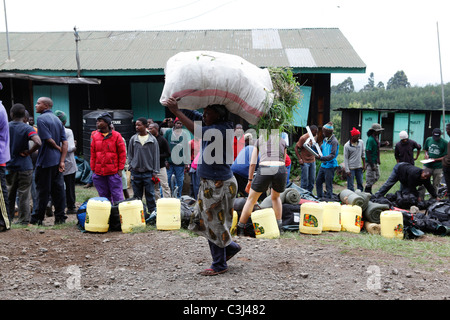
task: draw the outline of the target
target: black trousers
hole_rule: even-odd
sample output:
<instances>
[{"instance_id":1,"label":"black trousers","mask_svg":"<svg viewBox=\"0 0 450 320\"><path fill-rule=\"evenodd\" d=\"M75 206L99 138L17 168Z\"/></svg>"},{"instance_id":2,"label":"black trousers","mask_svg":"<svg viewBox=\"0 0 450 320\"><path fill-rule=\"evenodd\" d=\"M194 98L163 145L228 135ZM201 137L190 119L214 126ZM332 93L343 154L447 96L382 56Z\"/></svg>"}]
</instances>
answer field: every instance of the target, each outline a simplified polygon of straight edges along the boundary
<instances>
[{"instance_id":1,"label":"black trousers","mask_svg":"<svg viewBox=\"0 0 450 320\"><path fill-rule=\"evenodd\" d=\"M67 209L75 209L75 203L76 199L75 190L75 177L76 173L72 173L74 174L64 175L65 190L66 200L66 205Z\"/></svg>"},{"instance_id":2,"label":"black trousers","mask_svg":"<svg viewBox=\"0 0 450 320\"><path fill-rule=\"evenodd\" d=\"M63 174L59 170L59 165L48 167L49 168L36 167L35 178L37 194L38 194L38 206L36 211L31 216L30 224L41 224L44 219L46 210L50 195L55 209L54 215L55 217L55 223L63 223L67 217L65 214L65 209L66 199L65 195Z\"/></svg>"}]
</instances>

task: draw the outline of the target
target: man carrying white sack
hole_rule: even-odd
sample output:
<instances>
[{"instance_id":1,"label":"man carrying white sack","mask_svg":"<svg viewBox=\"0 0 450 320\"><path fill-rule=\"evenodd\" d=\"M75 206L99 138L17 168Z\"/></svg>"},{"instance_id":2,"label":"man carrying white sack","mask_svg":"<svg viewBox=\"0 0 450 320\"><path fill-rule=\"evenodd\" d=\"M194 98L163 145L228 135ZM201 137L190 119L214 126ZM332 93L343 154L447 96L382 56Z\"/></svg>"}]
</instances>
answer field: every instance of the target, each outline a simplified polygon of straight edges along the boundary
<instances>
[{"instance_id":1,"label":"man carrying white sack","mask_svg":"<svg viewBox=\"0 0 450 320\"><path fill-rule=\"evenodd\" d=\"M233 124L227 120L228 112L223 105L212 105L205 108L203 115L196 111L180 110L176 99L172 97L163 103L174 115L180 119L189 131L195 134L199 129L202 135L202 147L197 166L197 172L200 178L198 198L194 211L194 217L191 221L189 229L208 239L212 260L211 267L199 272L205 276L214 276L228 271L227 261L241 250L240 246L232 240L230 230L233 214L233 206L237 191L237 182L231 170L233 152L228 155L227 150L233 150L233 139L227 138L226 134L227 130L233 129ZM227 161L229 155L231 155L231 160ZM204 125L199 125L202 120ZM210 136L209 141L205 136Z\"/></svg>"}]
</instances>

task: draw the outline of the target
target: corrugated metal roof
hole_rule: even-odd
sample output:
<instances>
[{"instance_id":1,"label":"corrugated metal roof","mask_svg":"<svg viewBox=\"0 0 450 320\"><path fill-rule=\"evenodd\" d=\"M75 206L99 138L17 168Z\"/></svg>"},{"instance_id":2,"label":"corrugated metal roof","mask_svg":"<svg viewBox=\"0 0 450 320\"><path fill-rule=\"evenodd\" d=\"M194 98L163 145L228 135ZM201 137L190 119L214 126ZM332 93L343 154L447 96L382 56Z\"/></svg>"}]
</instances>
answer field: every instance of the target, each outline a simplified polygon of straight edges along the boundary
<instances>
[{"instance_id":1,"label":"corrugated metal roof","mask_svg":"<svg viewBox=\"0 0 450 320\"><path fill-rule=\"evenodd\" d=\"M80 32L79 53L82 71L89 71L91 75L99 71L125 71L131 74L135 71L152 70L163 70L167 60L178 52L198 50L216 51L237 55L260 67L290 67L300 72L347 72L364 72L367 67L338 28L324 29L275 29L253 30L206 30L184 31L92 31ZM11 60L7 61L7 45L0 46L0 70L5 71L23 72L42 71L49 73L65 72L69 73L76 72L76 44L73 32L19 33L9 32ZM0 33L0 39L6 39L5 33Z\"/></svg>"}]
</instances>

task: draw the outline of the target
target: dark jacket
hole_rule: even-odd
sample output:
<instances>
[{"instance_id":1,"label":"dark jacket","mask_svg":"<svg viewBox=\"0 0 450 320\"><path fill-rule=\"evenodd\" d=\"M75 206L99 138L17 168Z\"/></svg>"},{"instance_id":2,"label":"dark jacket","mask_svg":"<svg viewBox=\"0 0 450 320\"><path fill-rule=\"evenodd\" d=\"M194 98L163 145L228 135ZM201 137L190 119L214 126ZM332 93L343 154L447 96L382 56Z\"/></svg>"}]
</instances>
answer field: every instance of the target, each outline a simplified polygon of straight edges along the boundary
<instances>
[{"instance_id":1,"label":"dark jacket","mask_svg":"<svg viewBox=\"0 0 450 320\"><path fill-rule=\"evenodd\" d=\"M130 167L130 171L143 172L148 172L159 173L160 168L159 146L156 139L152 134L148 134L148 137L143 146L139 139L139 134L136 134L131 137L128 148L128 160Z\"/></svg>"},{"instance_id":2,"label":"dark jacket","mask_svg":"<svg viewBox=\"0 0 450 320\"><path fill-rule=\"evenodd\" d=\"M420 175L421 176L423 169L415 166L408 163L403 163L398 165L398 179L407 190L411 193L417 196L419 195L417 188L423 185L427 189L431 196L437 197L436 191L431 183L429 178L425 180L421 179Z\"/></svg>"},{"instance_id":3,"label":"dark jacket","mask_svg":"<svg viewBox=\"0 0 450 320\"><path fill-rule=\"evenodd\" d=\"M160 168L165 167L165 161L169 158L171 154L169 144L167 140L160 134L157 134L159 135L155 137L157 141L159 146L160 158Z\"/></svg>"},{"instance_id":4,"label":"dark jacket","mask_svg":"<svg viewBox=\"0 0 450 320\"><path fill-rule=\"evenodd\" d=\"M221 133L223 139L222 150L215 150L207 147L215 142L215 136L211 137L211 141L202 140L202 154L200 154L197 169L197 173L200 178L204 178L210 180L228 180L233 176L233 172L231 170L231 165L233 162L234 155L232 151L233 149L233 139L227 139L227 130L233 131L233 122L225 121L208 126L202 125L202 138L203 140L206 130L215 129ZM185 115L193 121L202 121L202 114L194 110L181 110ZM207 163L213 156L207 153L206 156L209 156L209 160L204 158L206 152L210 153L221 152L223 158L218 160L218 164L215 160L213 163ZM231 150L231 153L226 151Z\"/></svg>"},{"instance_id":5,"label":"dark jacket","mask_svg":"<svg viewBox=\"0 0 450 320\"><path fill-rule=\"evenodd\" d=\"M414 165L415 158L414 157L414 149L419 150L421 150L421 147L416 141L409 139L406 142L400 141L396 144L395 148L395 152L394 152L396 160L399 162L406 162L411 164Z\"/></svg>"}]
</instances>

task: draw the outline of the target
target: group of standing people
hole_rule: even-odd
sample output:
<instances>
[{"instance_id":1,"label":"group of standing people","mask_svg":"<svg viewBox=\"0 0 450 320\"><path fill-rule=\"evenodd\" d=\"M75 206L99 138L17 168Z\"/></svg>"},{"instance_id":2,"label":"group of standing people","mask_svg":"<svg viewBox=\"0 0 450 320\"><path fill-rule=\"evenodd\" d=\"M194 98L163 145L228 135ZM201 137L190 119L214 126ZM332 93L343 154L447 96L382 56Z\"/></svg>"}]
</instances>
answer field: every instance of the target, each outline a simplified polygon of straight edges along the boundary
<instances>
[{"instance_id":1,"label":"group of standing people","mask_svg":"<svg viewBox=\"0 0 450 320\"><path fill-rule=\"evenodd\" d=\"M100 196L108 198L114 203L124 200L122 181L123 170L128 162L134 196L146 199L147 211L153 211L156 207L156 199L162 195L170 198L173 187L170 177L174 174L178 190L175 195L181 197L184 173L189 172L193 181L193 194L197 200L189 228L207 238L212 258L212 265L200 273L206 276L221 274L228 270L227 261L241 250L240 245L233 241L230 233L234 201L239 191L244 191L248 196L237 225L237 235L244 235L245 226L258 199L269 189L275 215L281 230L282 206L280 196L287 186L290 161L287 154L288 142L279 135L260 135L253 144L251 134L235 135L234 139L225 139L228 130L233 130L233 123L228 120L228 112L224 105L211 105L205 108L203 114L196 111L179 109L176 98L170 98L164 104L176 117L171 128L162 135L158 124L141 117L135 121L136 134L131 138L127 147L122 135L113 129L111 115L106 112L99 115L96 120L97 131L92 132L90 161L94 184ZM64 177L72 174L71 155L76 149L70 129L65 128L66 117L61 111L53 112L51 99L43 97L37 100L36 111L39 115L36 129L26 123L25 106L15 104L11 110L12 121L7 125L6 109L0 105L0 176L1 180L0 207L2 214L0 221L0 230L9 230L12 219L8 209L8 201L15 200L17 191L20 209L28 194L17 181L27 181L31 188L32 176L34 171L37 196L36 210L30 215L30 224L42 224L49 199L55 207L55 224L65 222L65 208L74 209L74 188L70 188L75 177ZM329 122L322 127L323 139L319 152L313 152L312 135L317 139L318 127L312 124L310 132L301 136L295 146L295 152L301 167L301 187L312 192L315 185L318 198L332 198L334 172L338 166L339 143L334 134L333 124ZM397 156L398 165L394 169L390 178L378 193L383 194L397 181L418 186L434 172L437 180L442 173L450 182L450 158L447 154L447 143L435 129L432 139L427 139L424 148L427 157L434 160L428 164L430 170L422 170L407 162L414 157L413 152L406 152L406 146L418 149L416 160L421 148L407 139L403 132ZM352 190L355 177L359 189L363 189L363 172L366 171L366 192L372 192L373 185L379 179L380 151L382 144L378 138L383 129L379 124L373 124L368 133L367 145L365 145L358 130L353 127L350 140L344 144L344 167L348 177L348 187ZM235 149L238 144L248 171L246 177L237 179L232 168L240 153ZM183 134L182 125L194 134L194 140ZM37 151L37 157L34 165L30 156ZM195 136L199 132L210 139L203 139ZM316 160L321 162L316 178ZM191 151L190 157L183 153L186 149ZM234 150L231 162L229 150ZM217 131L223 141L218 141ZM446 130L450 134L450 124ZM9 189L14 194L8 196Z\"/></svg>"},{"instance_id":2,"label":"group of standing people","mask_svg":"<svg viewBox=\"0 0 450 320\"><path fill-rule=\"evenodd\" d=\"M124 139L121 134L112 127L112 117L107 111L97 116L96 123L97 130L92 132L90 149L91 153L90 164L93 175L93 183L97 190L100 197L108 198L113 204L125 200L122 183L123 171L127 162L129 167L131 184L134 197L145 200L147 212L153 212L156 208L156 200L161 197L161 190L165 198L171 196L168 180L169 170L166 169L166 159L170 157L170 149L168 141L160 134L159 125L144 118L137 119L135 123L136 134L131 137L127 148Z\"/></svg>"},{"instance_id":3,"label":"group of standing people","mask_svg":"<svg viewBox=\"0 0 450 320\"><path fill-rule=\"evenodd\" d=\"M23 104L17 103L12 106L10 112L11 121L8 122L8 116L4 106L0 104L0 172L2 195L0 199L0 209L2 213L0 221L0 230L9 230L15 217L15 208L17 202L18 210L18 224L42 224L49 205L55 208L54 212L55 224L65 223L66 217L66 208L70 211L75 211L75 174L77 170L74 155L76 148L72 131L64 126L68 118L63 111L52 112L53 102L49 97L40 97L35 106L36 113L40 114L34 127L32 120ZM32 211L30 207L30 195L32 195Z\"/></svg>"},{"instance_id":4,"label":"group of standing people","mask_svg":"<svg viewBox=\"0 0 450 320\"><path fill-rule=\"evenodd\" d=\"M431 137L427 138L424 145L425 157L429 162L425 163L423 168L415 167L415 162L418 158L422 147L413 140L409 139L407 132L403 131L399 133L400 140L395 146L394 153L397 163L390 178L374 196L384 196L387 192L397 181L401 182L402 191L413 193L423 200L426 188L433 198L437 198L438 189L441 184L441 177L447 175L450 182L450 157L447 153L447 141L441 137L442 133L439 128L434 128ZM350 132L350 138L344 145L343 154L344 160L341 166L347 179L347 188L353 191L355 190L354 183L356 179L356 188L367 193L372 193L374 184L380 179L380 148L389 145L388 141L381 142L380 135L384 130L379 123L373 123L367 133L367 140L366 145L361 138L361 132L354 127ZM333 181L336 169L339 165L336 158L339 151L339 144L333 133L333 125L329 123L322 128L324 138L321 147L321 155L310 151L313 147L311 138L309 133L302 135L295 146L295 151L301 167L301 187L312 192L315 185L318 198L325 199L332 199ZM317 139L317 127L313 125L310 129L313 136ZM317 172L316 170L316 160L322 161ZM366 183L364 188L364 171L366 175ZM445 129L450 133L450 124ZM325 194L323 190L323 184L325 184ZM304 147L305 142L310 147ZM432 178L433 184L429 183ZM396 170L400 167L404 169Z\"/></svg>"}]
</instances>

